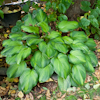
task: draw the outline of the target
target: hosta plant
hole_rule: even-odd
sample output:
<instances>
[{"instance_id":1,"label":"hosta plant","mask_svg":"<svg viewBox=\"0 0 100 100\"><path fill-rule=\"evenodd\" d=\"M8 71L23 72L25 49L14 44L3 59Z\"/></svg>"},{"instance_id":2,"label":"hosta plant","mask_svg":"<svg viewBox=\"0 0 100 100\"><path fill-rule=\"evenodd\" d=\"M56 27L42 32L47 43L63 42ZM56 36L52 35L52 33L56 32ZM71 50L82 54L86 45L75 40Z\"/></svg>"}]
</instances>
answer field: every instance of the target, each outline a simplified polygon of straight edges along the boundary
<instances>
[{"instance_id":1,"label":"hosta plant","mask_svg":"<svg viewBox=\"0 0 100 100\"><path fill-rule=\"evenodd\" d=\"M3 41L3 46L5 47L1 53L3 55L6 57L6 63L10 65L7 71L7 75L10 79L11 78L19 77L19 90L21 90L25 93L29 93L33 87L37 85L37 82L42 83L48 80L54 72L58 75L58 84L61 91L67 90L70 86L78 86L83 85L86 77L86 72L92 73L94 72L94 68L97 64L97 59L94 53L95 47L96 45L93 39L88 38L83 31L74 31L78 26L78 22L74 21L65 21L65 20L58 23L57 28L58 26L59 30L52 30L52 29L48 24L48 19L46 14L40 9L35 15L28 14L26 20L24 19L23 25L21 27L22 31L17 32L13 30L13 32L9 34L9 39ZM63 33L66 32L70 32L70 36L64 36Z\"/></svg>"},{"instance_id":2,"label":"hosta plant","mask_svg":"<svg viewBox=\"0 0 100 100\"><path fill-rule=\"evenodd\" d=\"M96 5L96 7L92 9L91 7L90 9L90 4L91 6L90 2L86 1L82 1L81 4L82 4L81 9L85 11L89 11L85 13L84 16L81 17L79 21L79 25L84 31L85 29L85 31L87 34L87 36L91 36L95 38L93 39L97 39L100 40L100 28L99 30L100 22L100 10L99 5Z\"/></svg>"}]
</instances>

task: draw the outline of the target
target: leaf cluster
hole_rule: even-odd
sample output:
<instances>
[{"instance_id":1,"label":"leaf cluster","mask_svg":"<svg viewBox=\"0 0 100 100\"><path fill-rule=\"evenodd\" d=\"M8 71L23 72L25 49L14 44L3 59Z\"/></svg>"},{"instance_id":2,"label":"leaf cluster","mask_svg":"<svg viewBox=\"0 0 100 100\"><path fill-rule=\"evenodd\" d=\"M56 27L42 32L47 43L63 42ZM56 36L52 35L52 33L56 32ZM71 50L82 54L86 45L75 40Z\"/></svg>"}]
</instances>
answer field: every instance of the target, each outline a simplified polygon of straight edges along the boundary
<instances>
[{"instance_id":1,"label":"leaf cluster","mask_svg":"<svg viewBox=\"0 0 100 100\"><path fill-rule=\"evenodd\" d=\"M99 3L99 0L98 0L96 5L95 8L90 7L91 3L90 5L90 2L86 1L82 1L81 4L82 5L81 8L82 10L87 11L89 11L83 15L85 16L81 16L79 20L79 26L84 30L86 30L84 31L88 34L86 35L89 36L93 35L94 37L94 39L100 40L100 28L99 30L100 22L100 9L98 1Z\"/></svg>"},{"instance_id":2,"label":"leaf cluster","mask_svg":"<svg viewBox=\"0 0 100 100\"><path fill-rule=\"evenodd\" d=\"M19 90L23 90L25 93L29 93L31 90L37 83L38 82L42 83L49 79L54 72L58 75L58 83L60 90L67 90L70 86L74 86L83 85L86 77L86 71L91 72L89 73L94 72L94 68L97 64L97 59L93 51L94 50L96 45L93 39L89 39L85 34L83 31L72 31L78 27L78 22L74 21L68 21L64 20L58 23L57 26L59 30L52 30L50 26L49 27L49 22L48 18L46 14L43 10L39 9L38 10L34 10L32 14L28 13L23 19L22 17L22 21L18 21L14 27L12 29L8 40L3 41L4 50L0 53L6 57L6 61L10 66L7 71L7 76L11 78L14 77L20 77L19 80ZM71 31L70 36L64 36L63 37L62 32L68 32ZM16 30L16 27L20 28ZM30 64L29 66L27 65Z\"/></svg>"}]
</instances>

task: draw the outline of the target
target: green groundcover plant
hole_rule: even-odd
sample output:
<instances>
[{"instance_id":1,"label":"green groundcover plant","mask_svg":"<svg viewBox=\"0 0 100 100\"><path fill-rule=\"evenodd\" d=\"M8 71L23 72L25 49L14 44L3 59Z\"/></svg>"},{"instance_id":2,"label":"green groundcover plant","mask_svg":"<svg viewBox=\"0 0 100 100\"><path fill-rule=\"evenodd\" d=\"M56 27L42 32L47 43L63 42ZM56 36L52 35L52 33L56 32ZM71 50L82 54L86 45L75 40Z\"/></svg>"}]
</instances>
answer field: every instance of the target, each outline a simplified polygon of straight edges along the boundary
<instances>
[{"instance_id":1,"label":"green groundcover plant","mask_svg":"<svg viewBox=\"0 0 100 100\"><path fill-rule=\"evenodd\" d=\"M85 31L87 34L87 36L92 36L90 35L94 36L94 39L96 39L100 40L100 28L99 30L100 22L100 0L97 0L97 3L93 4L95 5L95 7L93 6L95 8L89 7L91 6L90 2L86 1L82 1L81 4L81 6L82 4L81 9L87 12L84 14L85 15L81 17L79 21L79 25L84 31L85 29Z\"/></svg>"},{"instance_id":2,"label":"green groundcover plant","mask_svg":"<svg viewBox=\"0 0 100 100\"><path fill-rule=\"evenodd\" d=\"M28 13L22 20L17 22L15 27L13 28L12 29L8 39L3 41L3 46L5 47L1 53L3 55L6 57L6 63L10 65L7 71L7 75L10 79L11 78L19 77L19 90L21 90L25 93L29 93L33 87L37 85L37 81L38 82L42 83L49 79L54 72L58 75L58 84L59 88L61 91L65 91L71 86L79 86L83 85L86 77L86 72L92 73L94 72L94 68L97 64L98 62L96 57L94 53L95 47L96 45L92 38L88 38L83 31L74 31L78 26L78 22L74 21L68 21L64 20L58 23L57 25L58 29L56 30L52 30L52 28L48 25L49 21L47 15L43 10L39 9L38 10L34 10L32 14ZM70 36L65 36L62 34L66 32L70 32Z\"/></svg>"}]
</instances>

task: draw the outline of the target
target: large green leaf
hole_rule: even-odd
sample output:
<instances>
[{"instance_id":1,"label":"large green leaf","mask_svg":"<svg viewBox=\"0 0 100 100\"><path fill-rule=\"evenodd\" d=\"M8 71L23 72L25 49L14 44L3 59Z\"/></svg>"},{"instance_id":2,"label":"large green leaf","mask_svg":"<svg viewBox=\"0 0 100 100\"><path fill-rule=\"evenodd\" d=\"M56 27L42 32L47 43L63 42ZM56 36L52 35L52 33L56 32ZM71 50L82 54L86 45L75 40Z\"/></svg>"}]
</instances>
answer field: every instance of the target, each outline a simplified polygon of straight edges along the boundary
<instances>
[{"instance_id":1,"label":"large green leaf","mask_svg":"<svg viewBox=\"0 0 100 100\"><path fill-rule=\"evenodd\" d=\"M43 39L31 38L29 39L27 39L27 43L30 47L32 44L37 44L43 41Z\"/></svg>"},{"instance_id":2,"label":"large green leaf","mask_svg":"<svg viewBox=\"0 0 100 100\"><path fill-rule=\"evenodd\" d=\"M19 64L21 61L22 60L29 56L31 53L31 48L29 47L23 47L18 54L16 60L17 60L17 64Z\"/></svg>"},{"instance_id":3,"label":"large green leaf","mask_svg":"<svg viewBox=\"0 0 100 100\"><path fill-rule=\"evenodd\" d=\"M18 54L11 56L12 57L7 56L6 59L6 63L10 65L17 63L16 59L17 55Z\"/></svg>"},{"instance_id":4,"label":"large green leaf","mask_svg":"<svg viewBox=\"0 0 100 100\"><path fill-rule=\"evenodd\" d=\"M35 70L32 69L32 70L28 68L22 73L21 77L20 75L19 83L18 87L21 92L22 89L23 92L27 94L28 93L30 92L33 87L37 84L38 80L38 75Z\"/></svg>"},{"instance_id":5,"label":"large green leaf","mask_svg":"<svg viewBox=\"0 0 100 100\"><path fill-rule=\"evenodd\" d=\"M67 77L67 75L69 75L71 68L68 61L68 57L64 54L60 53L57 58L52 58L51 63L52 63L54 67L54 71L61 77L66 79Z\"/></svg>"},{"instance_id":6,"label":"large green leaf","mask_svg":"<svg viewBox=\"0 0 100 100\"><path fill-rule=\"evenodd\" d=\"M58 7L58 11L61 13L65 13L67 9L65 5L63 3L59 3Z\"/></svg>"},{"instance_id":7,"label":"large green leaf","mask_svg":"<svg viewBox=\"0 0 100 100\"><path fill-rule=\"evenodd\" d=\"M58 84L60 91L66 91L71 85L70 78L69 74L66 79L62 78L63 77L58 77Z\"/></svg>"},{"instance_id":8,"label":"large green leaf","mask_svg":"<svg viewBox=\"0 0 100 100\"><path fill-rule=\"evenodd\" d=\"M13 64L8 68L7 72L7 76L10 78L19 77L22 73L23 72L24 72L27 66L25 62L24 61L19 64Z\"/></svg>"},{"instance_id":9,"label":"large green leaf","mask_svg":"<svg viewBox=\"0 0 100 100\"><path fill-rule=\"evenodd\" d=\"M93 53L95 52L89 51L88 54L94 67L96 67L97 63L98 65L98 60L95 54Z\"/></svg>"},{"instance_id":10,"label":"large green leaf","mask_svg":"<svg viewBox=\"0 0 100 100\"><path fill-rule=\"evenodd\" d=\"M71 39L77 40L81 42L85 42L88 38L83 31L74 31L70 33L70 36L73 38Z\"/></svg>"},{"instance_id":11,"label":"large green leaf","mask_svg":"<svg viewBox=\"0 0 100 100\"><path fill-rule=\"evenodd\" d=\"M81 9L84 11L88 11L92 8L90 8L91 5L89 1L81 1Z\"/></svg>"},{"instance_id":12,"label":"large green leaf","mask_svg":"<svg viewBox=\"0 0 100 100\"><path fill-rule=\"evenodd\" d=\"M32 58L31 59L31 64L33 67L37 65L38 66L41 68L46 67L49 63L50 62L46 54L39 52L41 51L36 51Z\"/></svg>"},{"instance_id":13,"label":"large green leaf","mask_svg":"<svg viewBox=\"0 0 100 100\"><path fill-rule=\"evenodd\" d=\"M98 7L95 9L91 9L91 11L90 15L92 15L96 18L98 18L100 13L100 9Z\"/></svg>"},{"instance_id":14,"label":"large green leaf","mask_svg":"<svg viewBox=\"0 0 100 100\"><path fill-rule=\"evenodd\" d=\"M76 29L78 26L78 22L74 21L62 21L58 24L58 28L61 30L59 31L66 32Z\"/></svg>"},{"instance_id":15,"label":"large green leaf","mask_svg":"<svg viewBox=\"0 0 100 100\"><path fill-rule=\"evenodd\" d=\"M21 26L21 29L27 32L32 33L37 33L38 35L39 31L39 28L34 26L23 26L25 25Z\"/></svg>"},{"instance_id":16,"label":"large green leaf","mask_svg":"<svg viewBox=\"0 0 100 100\"><path fill-rule=\"evenodd\" d=\"M85 57L85 56L82 51L78 50L71 50L69 56L69 61L74 64L86 63L84 62L86 62Z\"/></svg>"},{"instance_id":17,"label":"large green leaf","mask_svg":"<svg viewBox=\"0 0 100 100\"><path fill-rule=\"evenodd\" d=\"M49 64L43 68L37 67L39 66L34 66L36 71L38 72L39 78L39 82L41 83L45 82L50 78L54 71L54 69L52 65L50 64Z\"/></svg>"},{"instance_id":18,"label":"large green leaf","mask_svg":"<svg viewBox=\"0 0 100 100\"><path fill-rule=\"evenodd\" d=\"M28 34L30 35L26 35L21 38L24 40L25 40L33 38L34 40L34 38L38 39L39 37L37 35L33 34Z\"/></svg>"},{"instance_id":19,"label":"large green leaf","mask_svg":"<svg viewBox=\"0 0 100 100\"><path fill-rule=\"evenodd\" d=\"M45 12L44 13L42 9L38 9L38 12L36 16L36 20L39 22L43 22L42 21L46 22L47 20L47 16Z\"/></svg>"},{"instance_id":20,"label":"large green leaf","mask_svg":"<svg viewBox=\"0 0 100 100\"><path fill-rule=\"evenodd\" d=\"M39 50L43 53L45 53L47 48L47 45L45 41L41 42L40 42L38 46L39 46Z\"/></svg>"},{"instance_id":21,"label":"large green leaf","mask_svg":"<svg viewBox=\"0 0 100 100\"><path fill-rule=\"evenodd\" d=\"M57 37L51 40L53 42L60 43L64 43L64 42L62 38L63 37Z\"/></svg>"},{"instance_id":22,"label":"large green leaf","mask_svg":"<svg viewBox=\"0 0 100 100\"><path fill-rule=\"evenodd\" d=\"M54 56L57 52L51 44L52 43L48 43L47 46L46 51L46 55L50 58Z\"/></svg>"},{"instance_id":23,"label":"large green leaf","mask_svg":"<svg viewBox=\"0 0 100 100\"><path fill-rule=\"evenodd\" d=\"M13 46L21 46L23 44L22 41L13 41L10 39L6 39L8 40L4 40L2 45L5 47L8 46L12 47Z\"/></svg>"},{"instance_id":24,"label":"large green leaf","mask_svg":"<svg viewBox=\"0 0 100 100\"><path fill-rule=\"evenodd\" d=\"M71 86L78 87L78 85L74 80L72 77L72 73L71 72L70 77Z\"/></svg>"},{"instance_id":25,"label":"large green leaf","mask_svg":"<svg viewBox=\"0 0 100 100\"><path fill-rule=\"evenodd\" d=\"M16 33L10 33L9 38L13 40L22 40L23 37L26 36L26 33L22 32L18 32Z\"/></svg>"},{"instance_id":26,"label":"large green leaf","mask_svg":"<svg viewBox=\"0 0 100 100\"><path fill-rule=\"evenodd\" d=\"M68 52L68 49L66 45L64 44L59 43L55 43L53 44L55 49L59 51L59 52L66 53Z\"/></svg>"},{"instance_id":27,"label":"large green leaf","mask_svg":"<svg viewBox=\"0 0 100 100\"><path fill-rule=\"evenodd\" d=\"M33 25L34 26L35 25L35 21L34 20L36 19L32 19L32 17L30 13L28 13L28 17L27 15L28 18L25 20L25 26Z\"/></svg>"},{"instance_id":28,"label":"large green leaf","mask_svg":"<svg viewBox=\"0 0 100 100\"><path fill-rule=\"evenodd\" d=\"M71 48L74 50L82 50L84 52L88 52L89 50L89 49L85 44L81 43L77 43L75 44L71 44Z\"/></svg>"},{"instance_id":29,"label":"large green leaf","mask_svg":"<svg viewBox=\"0 0 100 100\"><path fill-rule=\"evenodd\" d=\"M56 31L51 31L50 35L48 35L49 40L50 39L53 39L58 37L61 36L61 33L60 33Z\"/></svg>"},{"instance_id":30,"label":"large green leaf","mask_svg":"<svg viewBox=\"0 0 100 100\"><path fill-rule=\"evenodd\" d=\"M1 53L3 55L7 57L7 56L11 56L17 53L19 53L19 51L24 47L22 46L12 46L10 47L11 46L7 47L4 49L3 50Z\"/></svg>"},{"instance_id":31,"label":"large green leaf","mask_svg":"<svg viewBox=\"0 0 100 100\"><path fill-rule=\"evenodd\" d=\"M68 17L66 15L60 14L60 16L58 16L58 19L59 21L68 20Z\"/></svg>"},{"instance_id":32,"label":"large green leaf","mask_svg":"<svg viewBox=\"0 0 100 100\"><path fill-rule=\"evenodd\" d=\"M66 44L70 44L74 42L73 41L70 37L66 36L64 36L63 39Z\"/></svg>"},{"instance_id":33,"label":"large green leaf","mask_svg":"<svg viewBox=\"0 0 100 100\"><path fill-rule=\"evenodd\" d=\"M84 55L86 56L86 64L85 62L84 66L86 70L86 71L94 73L93 72L95 71L90 58L88 55Z\"/></svg>"},{"instance_id":34,"label":"large green leaf","mask_svg":"<svg viewBox=\"0 0 100 100\"><path fill-rule=\"evenodd\" d=\"M43 33L44 32L48 32L50 28L48 24L45 22L41 22L37 24L42 28Z\"/></svg>"},{"instance_id":35,"label":"large green leaf","mask_svg":"<svg viewBox=\"0 0 100 100\"><path fill-rule=\"evenodd\" d=\"M96 44L92 38L90 38L85 42L85 46L86 45L90 48L88 49L95 50Z\"/></svg>"},{"instance_id":36,"label":"large green leaf","mask_svg":"<svg viewBox=\"0 0 100 100\"><path fill-rule=\"evenodd\" d=\"M79 85L83 85L86 77L86 73L85 69L82 64L77 64L79 65L74 65L72 68L72 77L75 82Z\"/></svg>"},{"instance_id":37,"label":"large green leaf","mask_svg":"<svg viewBox=\"0 0 100 100\"><path fill-rule=\"evenodd\" d=\"M89 20L84 17L84 18L81 19L81 22L84 27L85 25L85 27L90 25L90 20Z\"/></svg>"},{"instance_id":38,"label":"large green leaf","mask_svg":"<svg viewBox=\"0 0 100 100\"><path fill-rule=\"evenodd\" d=\"M93 15L89 15L88 18L93 26L97 28L98 30L99 28L99 24L97 18L96 19Z\"/></svg>"}]
</instances>

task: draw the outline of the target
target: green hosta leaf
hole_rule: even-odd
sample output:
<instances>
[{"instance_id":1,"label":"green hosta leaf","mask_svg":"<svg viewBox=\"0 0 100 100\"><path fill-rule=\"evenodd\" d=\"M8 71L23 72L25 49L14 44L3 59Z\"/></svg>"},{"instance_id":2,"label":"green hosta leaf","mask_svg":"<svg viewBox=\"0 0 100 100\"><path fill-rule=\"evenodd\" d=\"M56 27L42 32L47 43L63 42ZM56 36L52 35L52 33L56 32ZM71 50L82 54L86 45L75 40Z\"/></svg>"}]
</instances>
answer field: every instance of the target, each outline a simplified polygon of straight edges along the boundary
<instances>
[{"instance_id":1,"label":"green hosta leaf","mask_svg":"<svg viewBox=\"0 0 100 100\"><path fill-rule=\"evenodd\" d=\"M66 53L68 52L68 49L66 45L64 44L58 43L54 43L54 45L55 49L59 51L59 52Z\"/></svg>"},{"instance_id":2,"label":"green hosta leaf","mask_svg":"<svg viewBox=\"0 0 100 100\"><path fill-rule=\"evenodd\" d=\"M75 39L81 42L85 42L88 38L83 31L74 31L70 33L70 35L72 38L72 39L76 40Z\"/></svg>"},{"instance_id":3,"label":"green hosta leaf","mask_svg":"<svg viewBox=\"0 0 100 100\"><path fill-rule=\"evenodd\" d=\"M22 41L13 41L10 39L6 39L8 40L4 40L2 45L5 47L8 46L12 46L10 47L15 46L21 46L23 44Z\"/></svg>"},{"instance_id":4,"label":"green hosta leaf","mask_svg":"<svg viewBox=\"0 0 100 100\"><path fill-rule=\"evenodd\" d=\"M6 60L7 64L11 65L17 63L16 59L17 55L12 55L14 56L8 57L10 56L6 57Z\"/></svg>"},{"instance_id":5,"label":"green hosta leaf","mask_svg":"<svg viewBox=\"0 0 100 100\"><path fill-rule=\"evenodd\" d=\"M71 86L78 87L78 85L74 80L72 77L72 73L71 72L70 77Z\"/></svg>"},{"instance_id":6,"label":"green hosta leaf","mask_svg":"<svg viewBox=\"0 0 100 100\"><path fill-rule=\"evenodd\" d=\"M30 35L26 35L21 38L24 40L25 40L33 38L34 40L34 38L38 39L39 37L38 36L33 34L28 34Z\"/></svg>"},{"instance_id":7,"label":"green hosta leaf","mask_svg":"<svg viewBox=\"0 0 100 100\"><path fill-rule=\"evenodd\" d=\"M6 39L8 40L4 40L2 44L4 48L5 47L7 46L13 41L11 39Z\"/></svg>"},{"instance_id":8,"label":"green hosta leaf","mask_svg":"<svg viewBox=\"0 0 100 100\"><path fill-rule=\"evenodd\" d=\"M93 72L95 71L90 58L88 55L84 55L86 56L86 64L85 62L84 66L86 70L86 71L94 73Z\"/></svg>"},{"instance_id":9,"label":"green hosta leaf","mask_svg":"<svg viewBox=\"0 0 100 100\"><path fill-rule=\"evenodd\" d=\"M66 44L70 44L74 42L73 41L70 37L66 36L64 36L63 39Z\"/></svg>"},{"instance_id":10,"label":"green hosta leaf","mask_svg":"<svg viewBox=\"0 0 100 100\"><path fill-rule=\"evenodd\" d=\"M69 61L74 64L86 63L84 62L86 62L85 57L85 56L82 51L78 50L71 50L69 56Z\"/></svg>"},{"instance_id":11,"label":"green hosta leaf","mask_svg":"<svg viewBox=\"0 0 100 100\"><path fill-rule=\"evenodd\" d=\"M0 16L3 20L4 16L4 13L1 9L0 11Z\"/></svg>"},{"instance_id":12,"label":"green hosta leaf","mask_svg":"<svg viewBox=\"0 0 100 100\"><path fill-rule=\"evenodd\" d=\"M39 28L38 27L28 26L23 26L25 25L21 26L21 29L27 32L31 33L35 33L39 34Z\"/></svg>"},{"instance_id":13,"label":"green hosta leaf","mask_svg":"<svg viewBox=\"0 0 100 100\"><path fill-rule=\"evenodd\" d=\"M48 32L50 28L49 27L47 23L45 22L41 22L37 24L42 28L43 33L44 32Z\"/></svg>"},{"instance_id":14,"label":"green hosta leaf","mask_svg":"<svg viewBox=\"0 0 100 100\"><path fill-rule=\"evenodd\" d=\"M76 29L78 26L78 22L74 21L62 21L58 24L58 28L61 30L59 31L66 32Z\"/></svg>"},{"instance_id":15,"label":"green hosta leaf","mask_svg":"<svg viewBox=\"0 0 100 100\"><path fill-rule=\"evenodd\" d=\"M42 22L42 21L46 22L47 20L47 16L45 12L44 13L42 9L39 9L37 15L36 14L36 19L38 22Z\"/></svg>"},{"instance_id":16,"label":"green hosta leaf","mask_svg":"<svg viewBox=\"0 0 100 100\"><path fill-rule=\"evenodd\" d=\"M36 51L34 55L31 59L31 63L33 66L33 67L37 65L38 66L41 68L42 68L46 67L49 63L49 60L46 54L39 52L41 51Z\"/></svg>"},{"instance_id":17,"label":"green hosta leaf","mask_svg":"<svg viewBox=\"0 0 100 100\"><path fill-rule=\"evenodd\" d=\"M91 9L91 11L90 15L92 15L96 18L98 18L100 13L100 9L98 8L94 9Z\"/></svg>"},{"instance_id":18,"label":"green hosta leaf","mask_svg":"<svg viewBox=\"0 0 100 100\"><path fill-rule=\"evenodd\" d=\"M13 40L22 40L23 37L26 36L26 33L22 32L17 32L19 33L10 33L9 38Z\"/></svg>"},{"instance_id":19,"label":"green hosta leaf","mask_svg":"<svg viewBox=\"0 0 100 100\"><path fill-rule=\"evenodd\" d=\"M19 77L26 68L27 66L25 62L24 61L19 64L14 64L9 67L7 71L7 76L10 78Z\"/></svg>"},{"instance_id":20,"label":"green hosta leaf","mask_svg":"<svg viewBox=\"0 0 100 100\"><path fill-rule=\"evenodd\" d=\"M90 48L88 49L95 50L96 44L92 38L90 38L85 42L85 46L86 45Z\"/></svg>"},{"instance_id":21,"label":"green hosta leaf","mask_svg":"<svg viewBox=\"0 0 100 100\"><path fill-rule=\"evenodd\" d=\"M19 32L21 32L21 27L19 26L14 26L11 30L12 33Z\"/></svg>"},{"instance_id":22,"label":"green hosta leaf","mask_svg":"<svg viewBox=\"0 0 100 100\"><path fill-rule=\"evenodd\" d=\"M98 21L93 15L89 15L88 18L93 26L97 28L98 29L99 29L99 25Z\"/></svg>"},{"instance_id":23,"label":"green hosta leaf","mask_svg":"<svg viewBox=\"0 0 100 100\"><path fill-rule=\"evenodd\" d=\"M51 31L50 35L48 35L49 40L50 39L53 39L58 37L61 36L61 33L60 33L56 31Z\"/></svg>"},{"instance_id":24,"label":"green hosta leaf","mask_svg":"<svg viewBox=\"0 0 100 100\"><path fill-rule=\"evenodd\" d=\"M54 71L53 66L50 64L49 64L43 68L41 68L37 66L35 66L35 70L38 72L39 76L39 82L41 83L45 82L50 78Z\"/></svg>"},{"instance_id":25,"label":"green hosta leaf","mask_svg":"<svg viewBox=\"0 0 100 100\"><path fill-rule=\"evenodd\" d=\"M40 39L32 38L27 40L27 44L30 46L33 44L37 44L43 41L43 39Z\"/></svg>"},{"instance_id":26,"label":"green hosta leaf","mask_svg":"<svg viewBox=\"0 0 100 100\"><path fill-rule=\"evenodd\" d=\"M92 8L90 8L91 5L89 1L81 1L81 9L84 11L88 11Z\"/></svg>"},{"instance_id":27,"label":"green hosta leaf","mask_svg":"<svg viewBox=\"0 0 100 100\"><path fill-rule=\"evenodd\" d=\"M71 76L67 76L67 78L65 79L61 77L58 77L58 84L60 91L65 91L71 86L70 77Z\"/></svg>"},{"instance_id":28,"label":"green hosta leaf","mask_svg":"<svg viewBox=\"0 0 100 100\"><path fill-rule=\"evenodd\" d=\"M27 94L28 93L30 92L33 87L37 84L38 80L38 75L35 70L32 69L32 70L28 68L22 73L21 77L20 75L19 83L19 87L18 85L19 90L23 90L23 92Z\"/></svg>"},{"instance_id":29,"label":"green hosta leaf","mask_svg":"<svg viewBox=\"0 0 100 100\"><path fill-rule=\"evenodd\" d=\"M33 25L34 27L35 23L34 24L35 21L34 20L36 19L32 19L32 17L30 13L28 13L27 19L25 21L25 26Z\"/></svg>"},{"instance_id":30,"label":"green hosta leaf","mask_svg":"<svg viewBox=\"0 0 100 100\"><path fill-rule=\"evenodd\" d=\"M0 53L3 55L7 57L7 56L11 56L17 53L19 53L19 51L24 47L22 46L18 46L10 47L11 46L7 47Z\"/></svg>"},{"instance_id":31,"label":"green hosta leaf","mask_svg":"<svg viewBox=\"0 0 100 100\"><path fill-rule=\"evenodd\" d=\"M68 20L68 17L66 15L60 14L60 16L58 16L58 19L59 21Z\"/></svg>"},{"instance_id":32,"label":"green hosta leaf","mask_svg":"<svg viewBox=\"0 0 100 100\"><path fill-rule=\"evenodd\" d=\"M81 21L82 25L85 26L85 27L90 25L90 20L86 19L87 18L82 18Z\"/></svg>"},{"instance_id":33,"label":"green hosta leaf","mask_svg":"<svg viewBox=\"0 0 100 100\"><path fill-rule=\"evenodd\" d=\"M98 65L98 60L95 54L93 53L95 52L89 51L88 54L94 67L96 67L97 63Z\"/></svg>"},{"instance_id":34,"label":"green hosta leaf","mask_svg":"<svg viewBox=\"0 0 100 100\"><path fill-rule=\"evenodd\" d=\"M65 13L67 9L66 10L66 6L62 3L59 3L58 7L58 11L61 13Z\"/></svg>"},{"instance_id":35,"label":"green hosta leaf","mask_svg":"<svg viewBox=\"0 0 100 100\"><path fill-rule=\"evenodd\" d=\"M71 68L68 61L68 57L64 54L60 53L57 58L52 58L51 63L52 63L54 67L54 71L61 77L66 79L67 77L67 75L69 75Z\"/></svg>"},{"instance_id":36,"label":"green hosta leaf","mask_svg":"<svg viewBox=\"0 0 100 100\"><path fill-rule=\"evenodd\" d=\"M77 64L79 65L74 65L72 68L72 77L75 82L80 85L83 85L86 77L86 73L85 69L82 64Z\"/></svg>"},{"instance_id":37,"label":"green hosta leaf","mask_svg":"<svg viewBox=\"0 0 100 100\"><path fill-rule=\"evenodd\" d=\"M39 46L39 50L44 53L46 52L47 45L45 41L41 42L40 42L38 46Z\"/></svg>"},{"instance_id":38,"label":"green hosta leaf","mask_svg":"<svg viewBox=\"0 0 100 100\"><path fill-rule=\"evenodd\" d=\"M55 56L55 55L57 52L54 48L49 42L47 45L46 51L46 55L50 58L54 56Z\"/></svg>"},{"instance_id":39,"label":"green hosta leaf","mask_svg":"<svg viewBox=\"0 0 100 100\"><path fill-rule=\"evenodd\" d=\"M89 49L85 44L81 43L79 43L73 44L75 43L71 44L71 48L74 50L82 50L84 53L84 51L87 52L89 51Z\"/></svg>"},{"instance_id":40,"label":"green hosta leaf","mask_svg":"<svg viewBox=\"0 0 100 100\"><path fill-rule=\"evenodd\" d=\"M22 59L24 59L30 55L31 53L31 48L29 47L23 47L18 54L16 60L17 60L17 64L19 64L20 63Z\"/></svg>"},{"instance_id":41,"label":"green hosta leaf","mask_svg":"<svg viewBox=\"0 0 100 100\"><path fill-rule=\"evenodd\" d=\"M62 38L63 37L57 37L53 39L50 41L63 44L64 42Z\"/></svg>"}]
</instances>

